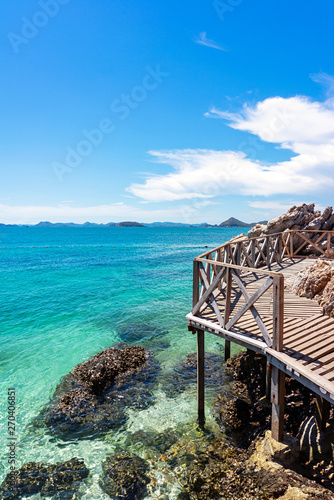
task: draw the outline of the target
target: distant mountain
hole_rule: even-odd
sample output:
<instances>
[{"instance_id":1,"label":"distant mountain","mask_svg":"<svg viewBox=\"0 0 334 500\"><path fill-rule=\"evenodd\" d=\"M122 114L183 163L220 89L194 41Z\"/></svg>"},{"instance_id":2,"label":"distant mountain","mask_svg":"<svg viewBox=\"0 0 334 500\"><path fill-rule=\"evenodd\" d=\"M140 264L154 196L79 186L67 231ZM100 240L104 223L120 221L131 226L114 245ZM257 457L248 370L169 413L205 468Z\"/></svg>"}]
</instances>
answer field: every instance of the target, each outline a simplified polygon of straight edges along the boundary
<instances>
[{"instance_id":1,"label":"distant mountain","mask_svg":"<svg viewBox=\"0 0 334 500\"><path fill-rule=\"evenodd\" d=\"M229 219L219 224L219 227L252 227L257 224L267 224L268 221L263 221L251 223L246 223L239 220L233 217L230 217Z\"/></svg>"},{"instance_id":2,"label":"distant mountain","mask_svg":"<svg viewBox=\"0 0 334 500\"><path fill-rule=\"evenodd\" d=\"M251 227L252 225L253 224L246 223L239 220L233 217L230 217L229 219L219 224L219 227Z\"/></svg>"},{"instance_id":3,"label":"distant mountain","mask_svg":"<svg viewBox=\"0 0 334 500\"><path fill-rule=\"evenodd\" d=\"M8 224L0 223L0 227L165 227L169 228L178 227L180 228L185 227L207 228L224 227L252 227L256 224L267 224L268 221L261 221L257 223L245 223L231 216L229 219L218 225L216 224L210 224L206 223L194 224L179 223L166 221L166 222L141 223L133 221L125 221L117 223L116 222L102 223L94 223L90 222L80 223L75 223L71 222L65 223L57 222L59 223L53 223L49 221L42 221L37 224L24 225L20 224Z\"/></svg>"},{"instance_id":4,"label":"distant mountain","mask_svg":"<svg viewBox=\"0 0 334 500\"><path fill-rule=\"evenodd\" d=\"M125 222L121 222L117 224L116 223L116 227L146 227L142 224L137 222L131 221L123 221Z\"/></svg>"},{"instance_id":5,"label":"distant mountain","mask_svg":"<svg viewBox=\"0 0 334 500\"><path fill-rule=\"evenodd\" d=\"M150 227L189 227L189 224L180 223L170 222L166 221L168 222L156 222L144 224L147 226Z\"/></svg>"}]
</instances>

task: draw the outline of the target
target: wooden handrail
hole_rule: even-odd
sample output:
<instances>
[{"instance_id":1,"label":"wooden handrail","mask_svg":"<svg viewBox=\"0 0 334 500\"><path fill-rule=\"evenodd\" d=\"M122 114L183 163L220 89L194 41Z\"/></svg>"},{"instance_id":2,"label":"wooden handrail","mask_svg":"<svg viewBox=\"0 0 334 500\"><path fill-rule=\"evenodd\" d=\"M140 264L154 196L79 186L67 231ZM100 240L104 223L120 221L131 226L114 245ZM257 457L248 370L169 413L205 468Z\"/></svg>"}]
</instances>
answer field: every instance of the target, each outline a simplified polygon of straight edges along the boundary
<instances>
[{"instance_id":1,"label":"wooden handrail","mask_svg":"<svg viewBox=\"0 0 334 500\"><path fill-rule=\"evenodd\" d=\"M203 258L210 254L223 249L232 245L236 245L247 242L262 242L265 240L270 240L271 238L278 237L282 242L285 241L284 238L285 235L290 236L290 241L292 245L289 250L289 254L291 254L291 248L293 251L293 235L297 235L303 233L310 233L322 235L319 240L320 241L327 235L327 255L330 245L331 237L334 237L334 231L326 230L299 229L301 230L287 230L283 232L274 233L255 237L248 238L247 236L240 236L239 240L233 241L229 241L223 244L205 252L197 257L199 258ZM312 246L315 246L315 243L311 242ZM293 256L297 256L296 252Z\"/></svg>"}]
</instances>

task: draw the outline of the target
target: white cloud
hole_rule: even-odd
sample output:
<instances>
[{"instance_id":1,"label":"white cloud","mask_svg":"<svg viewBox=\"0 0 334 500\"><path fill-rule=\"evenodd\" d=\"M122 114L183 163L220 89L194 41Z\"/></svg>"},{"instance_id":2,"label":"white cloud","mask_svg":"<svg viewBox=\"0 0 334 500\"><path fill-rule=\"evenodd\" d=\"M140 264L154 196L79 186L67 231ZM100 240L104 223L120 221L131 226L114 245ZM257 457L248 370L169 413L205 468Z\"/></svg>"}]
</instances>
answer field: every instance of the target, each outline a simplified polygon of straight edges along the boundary
<instances>
[{"instance_id":1,"label":"white cloud","mask_svg":"<svg viewBox=\"0 0 334 500\"><path fill-rule=\"evenodd\" d=\"M206 36L206 32L201 32L199 36L200 37L195 38L194 41L195 43L208 47L216 49L223 51L227 51L228 49L225 47L212 40L207 38Z\"/></svg>"},{"instance_id":2,"label":"white cloud","mask_svg":"<svg viewBox=\"0 0 334 500\"><path fill-rule=\"evenodd\" d=\"M238 194L250 196L295 195L310 195L319 197L322 193L334 188L334 106L331 99L321 102L315 102L304 96L297 96L289 98L273 97L258 103L253 106L245 105L240 113L232 113L213 108L205 115L209 117L222 118L228 121L232 128L254 134L264 141L277 144L281 147L291 151L292 155L290 160L274 163L256 161L247 157L245 153L239 151L187 150L155 151L150 152L157 162L170 165L174 170L166 175L148 175L144 183L129 186L128 191L145 201L169 201L198 198L209 198L226 194Z\"/></svg>"}]
</instances>

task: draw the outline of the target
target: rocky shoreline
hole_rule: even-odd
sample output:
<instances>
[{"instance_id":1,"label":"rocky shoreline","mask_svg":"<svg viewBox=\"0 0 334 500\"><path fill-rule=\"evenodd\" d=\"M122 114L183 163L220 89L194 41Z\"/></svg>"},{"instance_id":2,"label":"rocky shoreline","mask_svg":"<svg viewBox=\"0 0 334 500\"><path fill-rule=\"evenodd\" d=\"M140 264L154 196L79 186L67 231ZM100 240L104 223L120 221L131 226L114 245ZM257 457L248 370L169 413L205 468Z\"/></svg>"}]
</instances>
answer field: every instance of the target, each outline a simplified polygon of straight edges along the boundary
<instances>
[{"instance_id":1,"label":"rocky shoreline","mask_svg":"<svg viewBox=\"0 0 334 500\"><path fill-rule=\"evenodd\" d=\"M334 413L332 407L326 433L319 433L314 422L315 395L291 378L286 377L285 439L281 444L271 439L270 428L271 405L265 400L266 358L253 352L243 352L224 363L220 355L206 353L206 369L210 383L221 390L214 402L212 411L219 426L215 431L200 427L193 421L158 433L151 428L134 434L128 433L127 441L101 463L100 487L110 498L122 500L140 499L153 494L156 488L156 473L161 470L178 484L176 498L180 500L235 500L239 499L260 500L280 499L285 500L334 500L334 464L333 460L334 440ZM89 422L88 435L93 439L101 435L101 422L108 422L107 428L123 425L119 420L112 421L111 416L115 408L123 414L127 404L132 404L126 391L133 396L139 387L139 396L146 381L152 390L157 372L157 365L150 352L141 347L121 345L105 350L74 368L58 385L48 410L42 414L47 426L51 417L53 430L60 440L78 426L80 430ZM8 475L0 487L0 499L13 500L38 493L43 498L64 499L81 498L88 486L91 474L82 457L55 464L27 463L17 470L14 478ZM187 384L196 384L196 356L192 354L177 366L169 390L177 394L185 390ZM77 432L76 438L87 437L87 433ZM124 400L122 408L117 407L117 399ZM105 400L106 393L115 395L112 399ZM93 406L87 394L96 399ZM157 498L169 499L168 493ZM85 408L85 412L78 412L78 408Z\"/></svg>"}]
</instances>

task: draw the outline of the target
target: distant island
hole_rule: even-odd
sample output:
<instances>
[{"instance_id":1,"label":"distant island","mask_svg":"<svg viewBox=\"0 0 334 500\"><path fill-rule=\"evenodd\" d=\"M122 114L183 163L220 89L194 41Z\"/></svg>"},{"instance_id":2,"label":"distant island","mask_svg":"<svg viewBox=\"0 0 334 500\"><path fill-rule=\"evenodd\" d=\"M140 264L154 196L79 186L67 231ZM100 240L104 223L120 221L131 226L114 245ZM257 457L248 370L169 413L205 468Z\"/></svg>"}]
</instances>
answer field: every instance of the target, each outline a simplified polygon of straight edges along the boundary
<instances>
[{"instance_id":1,"label":"distant island","mask_svg":"<svg viewBox=\"0 0 334 500\"><path fill-rule=\"evenodd\" d=\"M269 222L267 221L262 221L251 223L246 223L239 220L233 217L230 217L229 219L223 222L218 226L221 227L252 227L256 225L257 224L266 224Z\"/></svg>"},{"instance_id":2,"label":"distant island","mask_svg":"<svg viewBox=\"0 0 334 500\"><path fill-rule=\"evenodd\" d=\"M243 222L231 216L229 219L219 224L207 224L209 223L192 224L169 222L140 223L135 221L129 221L102 223L94 223L90 222L80 223L76 223L72 222L64 223L59 222L53 223L49 221L42 221L36 224L8 224L0 223L0 227L72 227L70 228L79 227L126 227L130 228L135 227L165 227L169 228L176 227L189 227L206 228L229 227L252 227L257 224L267 224L267 221L263 221L251 223Z\"/></svg>"},{"instance_id":3,"label":"distant island","mask_svg":"<svg viewBox=\"0 0 334 500\"><path fill-rule=\"evenodd\" d=\"M121 222L117 224L116 223L116 227L146 227L146 226L140 223L132 221L123 221L125 222Z\"/></svg>"}]
</instances>

